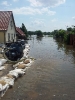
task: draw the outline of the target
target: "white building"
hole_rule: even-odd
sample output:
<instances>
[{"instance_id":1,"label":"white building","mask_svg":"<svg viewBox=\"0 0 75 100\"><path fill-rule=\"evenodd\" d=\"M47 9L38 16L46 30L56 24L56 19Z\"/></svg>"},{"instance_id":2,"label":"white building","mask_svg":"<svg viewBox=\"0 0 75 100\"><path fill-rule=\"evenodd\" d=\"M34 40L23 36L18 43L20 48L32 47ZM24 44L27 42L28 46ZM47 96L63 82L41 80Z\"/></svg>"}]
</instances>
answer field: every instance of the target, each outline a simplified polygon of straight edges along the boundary
<instances>
[{"instance_id":1,"label":"white building","mask_svg":"<svg viewBox=\"0 0 75 100\"><path fill-rule=\"evenodd\" d=\"M16 41L16 28L14 19L12 11L0 11L0 43L4 43Z\"/></svg>"}]
</instances>

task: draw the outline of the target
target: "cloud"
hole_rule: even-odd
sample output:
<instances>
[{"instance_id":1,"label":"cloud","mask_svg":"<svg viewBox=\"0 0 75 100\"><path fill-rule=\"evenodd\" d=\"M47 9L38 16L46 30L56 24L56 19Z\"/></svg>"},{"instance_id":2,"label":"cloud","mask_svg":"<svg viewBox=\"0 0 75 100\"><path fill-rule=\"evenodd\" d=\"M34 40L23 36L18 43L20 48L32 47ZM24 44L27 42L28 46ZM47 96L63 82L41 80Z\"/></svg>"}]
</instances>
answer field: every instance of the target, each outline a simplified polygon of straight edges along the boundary
<instances>
[{"instance_id":1,"label":"cloud","mask_svg":"<svg viewBox=\"0 0 75 100\"><path fill-rule=\"evenodd\" d=\"M42 19L37 19L39 20L35 20L31 22L31 25L34 26L41 27L45 27L45 24Z\"/></svg>"},{"instance_id":2,"label":"cloud","mask_svg":"<svg viewBox=\"0 0 75 100\"><path fill-rule=\"evenodd\" d=\"M12 1L17 2L19 0L14 0Z\"/></svg>"},{"instance_id":3,"label":"cloud","mask_svg":"<svg viewBox=\"0 0 75 100\"><path fill-rule=\"evenodd\" d=\"M53 19L50 21L55 22L57 21L57 19Z\"/></svg>"},{"instance_id":4,"label":"cloud","mask_svg":"<svg viewBox=\"0 0 75 100\"><path fill-rule=\"evenodd\" d=\"M74 20L75 20L75 16L71 18L73 19Z\"/></svg>"},{"instance_id":5,"label":"cloud","mask_svg":"<svg viewBox=\"0 0 75 100\"><path fill-rule=\"evenodd\" d=\"M6 6L10 6L12 5L7 2L8 1L3 1L2 4L2 5Z\"/></svg>"},{"instance_id":6,"label":"cloud","mask_svg":"<svg viewBox=\"0 0 75 100\"><path fill-rule=\"evenodd\" d=\"M37 7L40 6L53 7L57 6L61 4L65 3L66 0L37 0L39 1L35 0L27 0L30 2L31 6Z\"/></svg>"},{"instance_id":7,"label":"cloud","mask_svg":"<svg viewBox=\"0 0 75 100\"><path fill-rule=\"evenodd\" d=\"M35 9L31 7L22 7L20 8L10 9L16 14L29 15L41 14L40 15L42 14L55 15L56 12L54 11L52 11L47 8L41 8L43 9L35 8Z\"/></svg>"},{"instance_id":8,"label":"cloud","mask_svg":"<svg viewBox=\"0 0 75 100\"><path fill-rule=\"evenodd\" d=\"M36 1L38 0L36 0L27 0L30 2L31 6L36 6L34 7L41 6L42 6L42 3L38 1L40 0Z\"/></svg>"}]
</instances>

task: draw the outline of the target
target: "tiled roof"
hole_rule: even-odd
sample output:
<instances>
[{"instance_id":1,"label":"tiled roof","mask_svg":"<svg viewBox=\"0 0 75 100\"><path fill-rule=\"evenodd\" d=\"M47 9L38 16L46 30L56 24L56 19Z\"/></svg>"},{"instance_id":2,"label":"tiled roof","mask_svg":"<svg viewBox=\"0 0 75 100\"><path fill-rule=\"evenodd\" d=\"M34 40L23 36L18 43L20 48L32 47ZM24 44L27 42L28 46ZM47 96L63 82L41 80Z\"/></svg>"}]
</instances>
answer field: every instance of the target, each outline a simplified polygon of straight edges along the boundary
<instances>
[{"instance_id":1,"label":"tiled roof","mask_svg":"<svg viewBox=\"0 0 75 100\"><path fill-rule=\"evenodd\" d=\"M16 31L22 36L25 36L24 32L18 27L16 27Z\"/></svg>"},{"instance_id":2,"label":"tiled roof","mask_svg":"<svg viewBox=\"0 0 75 100\"><path fill-rule=\"evenodd\" d=\"M11 14L12 16L12 11L0 11L0 30L7 30L10 18Z\"/></svg>"}]
</instances>

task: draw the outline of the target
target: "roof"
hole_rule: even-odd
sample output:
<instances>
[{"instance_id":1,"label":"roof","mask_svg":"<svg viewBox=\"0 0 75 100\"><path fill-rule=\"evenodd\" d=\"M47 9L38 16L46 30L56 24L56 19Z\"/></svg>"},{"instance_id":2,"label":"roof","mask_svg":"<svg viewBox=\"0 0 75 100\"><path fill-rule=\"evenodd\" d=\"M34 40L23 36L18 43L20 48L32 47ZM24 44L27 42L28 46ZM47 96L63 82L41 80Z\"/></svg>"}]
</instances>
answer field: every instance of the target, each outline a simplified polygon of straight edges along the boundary
<instances>
[{"instance_id":1,"label":"roof","mask_svg":"<svg viewBox=\"0 0 75 100\"><path fill-rule=\"evenodd\" d=\"M13 11L0 11L0 30L7 30L9 23L10 18L13 13L11 12Z\"/></svg>"},{"instance_id":2,"label":"roof","mask_svg":"<svg viewBox=\"0 0 75 100\"><path fill-rule=\"evenodd\" d=\"M25 36L24 32L18 27L16 27L16 31L22 36Z\"/></svg>"}]
</instances>

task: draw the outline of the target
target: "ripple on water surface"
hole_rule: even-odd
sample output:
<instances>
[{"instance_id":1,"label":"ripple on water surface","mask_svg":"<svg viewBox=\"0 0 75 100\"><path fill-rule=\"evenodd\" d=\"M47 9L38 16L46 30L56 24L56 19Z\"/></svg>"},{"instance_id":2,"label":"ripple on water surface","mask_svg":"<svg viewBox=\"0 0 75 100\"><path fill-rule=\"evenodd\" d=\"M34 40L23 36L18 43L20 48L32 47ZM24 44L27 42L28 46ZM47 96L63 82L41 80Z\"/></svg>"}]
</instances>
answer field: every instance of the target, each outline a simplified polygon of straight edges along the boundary
<instances>
[{"instance_id":1,"label":"ripple on water surface","mask_svg":"<svg viewBox=\"0 0 75 100\"><path fill-rule=\"evenodd\" d=\"M2 99L3 100L75 100L75 66L75 51L72 47L71 49L68 45L68 47L63 44L61 44L53 39L52 37L42 37L41 39L37 39L34 35L31 40L28 40L28 44L29 42L31 46L30 49L30 54L28 54L36 59L35 61L30 68L26 71L26 75L17 80L13 88L8 90L5 95Z\"/></svg>"}]
</instances>

